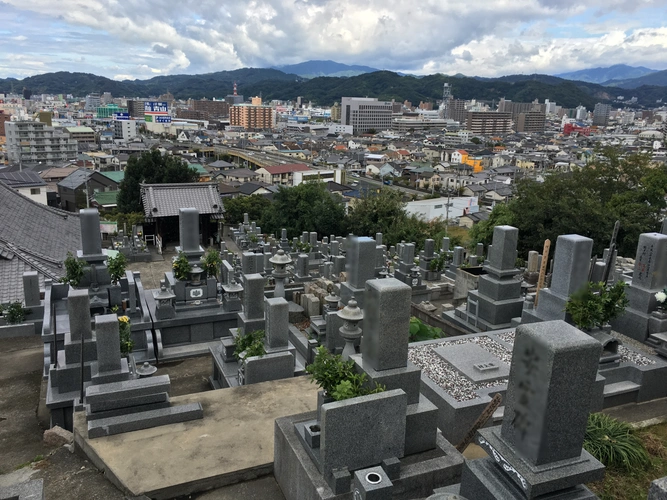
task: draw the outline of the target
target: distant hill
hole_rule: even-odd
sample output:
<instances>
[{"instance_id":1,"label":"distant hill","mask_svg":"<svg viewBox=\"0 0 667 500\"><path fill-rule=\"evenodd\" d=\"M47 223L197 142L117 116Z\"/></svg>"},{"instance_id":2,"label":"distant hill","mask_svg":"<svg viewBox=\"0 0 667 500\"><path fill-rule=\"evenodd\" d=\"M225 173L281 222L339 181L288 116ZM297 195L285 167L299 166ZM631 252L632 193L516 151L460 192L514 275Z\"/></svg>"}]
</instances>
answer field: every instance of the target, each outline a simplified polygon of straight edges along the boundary
<instances>
[{"instance_id":1,"label":"distant hill","mask_svg":"<svg viewBox=\"0 0 667 500\"><path fill-rule=\"evenodd\" d=\"M566 73L558 74L554 76L570 80L584 81L592 83L605 84L615 84L614 81L621 80L635 79L658 71L644 67L635 67L622 64L607 67L592 68Z\"/></svg>"},{"instance_id":2,"label":"distant hill","mask_svg":"<svg viewBox=\"0 0 667 500\"><path fill-rule=\"evenodd\" d=\"M216 97L221 98L233 92L233 83L237 81L239 93L249 98L250 94L246 89L247 85L269 80L295 82L303 79L295 75L282 72L274 69L254 68L244 68L236 70L196 75L177 75L159 76L146 80L131 80L117 81L108 78L86 73L57 72L38 75L19 80L11 78L0 80L0 93L20 92L25 86L35 94L71 94L77 96L84 96L90 93L108 91L114 96L137 97L158 96L169 91L177 97L208 98Z\"/></svg>"},{"instance_id":3,"label":"distant hill","mask_svg":"<svg viewBox=\"0 0 667 500\"><path fill-rule=\"evenodd\" d=\"M667 86L667 70L655 72L636 78L621 80L617 80L603 83L606 85L614 85L614 86L626 89L635 89L642 86Z\"/></svg>"},{"instance_id":4,"label":"distant hill","mask_svg":"<svg viewBox=\"0 0 667 500\"><path fill-rule=\"evenodd\" d=\"M109 92L118 97L156 97L169 91L179 99L222 98L231 93L234 81L238 82L238 92L247 98L261 94L266 101L274 99L290 100L300 96L319 105L331 105L343 96L365 96L400 102L407 100L417 104L421 101L434 102L441 98L444 82L450 83L454 98L475 99L492 103L504 98L519 102L548 99L570 109L580 104L592 109L597 102L608 102L628 92L621 88L580 81L572 81L547 75L511 75L492 79L438 74L417 77L386 71L378 71L345 78L333 77L320 77L308 79L274 69L243 68L238 70L196 75L176 75L155 77L148 80L118 81L90 74L62 72L43 74L19 80L11 78L0 80L0 93L19 92L26 86L35 94L72 94L79 97L95 92ZM654 106L658 99L667 99L667 87L646 85L631 92L641 105Z\"/></svg>"},{"instance_id":5,"label":"distant hill","mask_svg":"<svg viewBox=\"0 0 667 500\"><path fill-rule=\"evenodd\" d=\"M313 78L325 76L334 77L347 77L356 76L362 74L375 72L380 70L368 66L352 65L348 65L329 60L310 60L298 64L278 66L272 68L285 72L298 75L305 78Z\"/></svg>"}]
</instances>

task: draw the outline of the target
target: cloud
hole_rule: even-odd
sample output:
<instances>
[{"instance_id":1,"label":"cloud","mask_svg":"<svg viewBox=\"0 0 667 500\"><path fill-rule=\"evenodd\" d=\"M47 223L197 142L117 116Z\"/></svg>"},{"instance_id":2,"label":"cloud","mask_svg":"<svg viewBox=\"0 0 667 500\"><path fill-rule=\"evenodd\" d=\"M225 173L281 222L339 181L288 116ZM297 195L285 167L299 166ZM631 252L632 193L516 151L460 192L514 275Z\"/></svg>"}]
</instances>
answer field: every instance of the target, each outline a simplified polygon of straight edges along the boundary
<instances>
[{"instance_id":1,"label":"cloud","mask_svg":"<svg viewBox=\"0 0 667 500\"><path fill-rule=\"evenodd\" d=\"M414 73L445 72L486 76L522 72L557 72L616 63L641 64L663 69L667 64L662 56L667 48L667 16L661 0L590 0L584 4L574 0L466 0L423 0L419 3L392 0L254 0L221 4L216 0L61 0L0 0L0 60L11 54L23 54L33 61L43 60L45 70L89 71L97 74L144 77L159 74L210 72L252 66L290 64L310 59L328 59ZM17 62L13 72L2 66L0 76L19 75L36 68Z\"/></svg>"}]
</instances>

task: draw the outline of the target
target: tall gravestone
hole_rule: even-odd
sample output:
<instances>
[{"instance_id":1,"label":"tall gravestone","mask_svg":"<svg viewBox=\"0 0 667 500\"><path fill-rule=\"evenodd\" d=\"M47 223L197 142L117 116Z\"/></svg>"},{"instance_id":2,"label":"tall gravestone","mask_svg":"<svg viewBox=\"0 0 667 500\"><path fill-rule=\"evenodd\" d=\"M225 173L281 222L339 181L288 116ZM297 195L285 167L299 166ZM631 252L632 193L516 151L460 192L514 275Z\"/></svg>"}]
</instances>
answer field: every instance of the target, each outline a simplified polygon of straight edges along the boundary
<instances>
[{"instance_id":1,"label":"tall gravestone","mask_svg":"<svg viewBox=\"0 0 667 500\"><path fill-rule=\"evenodd\" d=\"M341 284L341 302L346 306L349 299L354 298L357 302L363 309L364 293L364 287L367 280L375 279L376 246L375 240L368 237L359 237L351 236L347 238L346 251L346 261L347 281Z\"/></svg>"},{"instance_id":2,"label":"tall gravestone","mask_svg":"<svg viewBox=\"0 0 667 500\"><path fill-rule=\"evenodd\" d=\"M488 454L488 458L466 461L462 474L460 492L463 497L477 500L550 498L585 499L597 498L582 484L601 479L604 474L604 466L582 448L601 348L598 341L563 321L552 321L519 326L516 331L502 426L478 430L478 441Z\"/></svg>"},{"instance_id":3,"label":"tall gravestone","mask_svg":"<svg viewBox=\"0 0 667 500\"><path fill-rule=\"evenodd\" d=\"M243 333L248 333L258 330L264 329L265 325L264 310L264 294L265 278L260 274L249 274L244 276L243 289L243 310L238 313L238 328L243 329Z\"/></svg>"},{"instance_id":4,"label":"tall gravestone","mask_svg":"<svg viewBox=\"0 0 667 500\"><path fill-rule=\"evenodd\" d=\"M520 317L523 306L523 300L521 296L521 283L513 277L521 272L515 266L517 254L518 229L510 226L495 226L493 236L493 244L489 254L488 263L482 268L488 273L479 277L478 290L473 290L468 293L468 313L470 313L471 303L476 303L476 306L472 306L477 317L477 327L484 330L491 330L510 327L512 318Z\"/></svg>"},{"instance_id":5,"label":"tall gravestone","mask_svg":"<svg viewBox=\"0 0 667 500\"><path fill-rule=\"evenodd\" d=\"M648 338L648 324L652 312L656 310L657 304L655 294L667 287L667 235L659 233L645 233L640 235L636 256L632 281L625 291L629 302L624 314L612 321L612 326L615 330L643 342Z\"/></svg>"},{"instance_id":6,"label":"tall gravestone","mask_svg":"<svg viewBox=\"0 0 667 500\"><path fill-rule=\"evenodd\" d=\"M199 263L200 259L204 252L203 248L199 245L199 211L195 208L179 208L179 241L180 245L176 247L177 252L183 252L191 263Z\"/></svg>"},{"instance_id":7,"label":"tall gravestone","mask_svg":"<svg viewBox=\"0 0 667 500\"><path fill-rule=\"evenodd\" d=\"M593 239L574 234L572 235L562 235L557 238L551 282L551 286L540 291L536 309L524 309L522 315L522 322L548 321L555 320L564 320L566 316L565 307L570 295L578 291L587 283L593 244Z\"/></svg>"},{"instance_id":8,"label":"tall gravestone","mask_svg":"<svg viewBox=\"0 0 667 500\"><path fill-rule=\"evenodd\" d=\"M79 214L81 235L82 249L77 252L77 257L87 263L84 274L79 283L79 287L91 287L95 292L100 285L109 285L111 281L105 262L107 258L106 251L102 249L102 242L99 213L97 209L82 209ZM102 295L106 297L106 292Z\"/></svg>"}]
</instances>

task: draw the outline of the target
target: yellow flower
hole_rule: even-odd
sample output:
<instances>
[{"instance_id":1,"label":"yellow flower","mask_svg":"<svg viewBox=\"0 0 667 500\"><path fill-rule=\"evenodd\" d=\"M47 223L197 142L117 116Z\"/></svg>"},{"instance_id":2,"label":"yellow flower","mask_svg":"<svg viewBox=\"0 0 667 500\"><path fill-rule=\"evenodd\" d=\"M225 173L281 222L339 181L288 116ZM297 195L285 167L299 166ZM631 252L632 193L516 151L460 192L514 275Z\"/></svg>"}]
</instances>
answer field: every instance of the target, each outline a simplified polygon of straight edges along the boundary
<instances>
[{"instance_id":1,"label":"yellow flower","mask_svg":"<svg viewBox=\"0 0 667 500\"><path fill-rule=\"evenodd\" d=\"M130 318L127 316L122 316L118 318L118 320L125 323L129 323L130 322Z\"/></svg>"}]
</instances>

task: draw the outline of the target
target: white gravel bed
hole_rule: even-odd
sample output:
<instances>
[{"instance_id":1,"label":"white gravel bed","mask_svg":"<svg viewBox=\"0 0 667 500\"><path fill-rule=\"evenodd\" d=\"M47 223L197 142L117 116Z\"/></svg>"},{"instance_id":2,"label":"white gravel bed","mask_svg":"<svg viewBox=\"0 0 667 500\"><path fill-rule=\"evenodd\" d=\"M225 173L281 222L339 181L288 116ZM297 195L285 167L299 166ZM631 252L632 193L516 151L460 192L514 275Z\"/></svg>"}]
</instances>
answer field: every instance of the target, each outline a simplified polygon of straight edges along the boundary
<instances>
[{"instance_id":1,"label":"white gravel bed","mask_svg":"<svg viewBox=\"0 0 667 500\"><path fill-rule=\"evenodd\" d=\"M621 357L620 362L629 362L635 364L639 366L646 366L655 364L655 361L650 359L643 355L629 349L622 345L618 345L618 353Z\"/></svg>"},{"instance_id":2,"label":"white gravel bed","mask_svg":"<svg viewBox=\"0 0 667 500\"><path fill-rule=\"evenodd\" d=\"M503 334L495 335L495 337L511 345L513 345L515 336L515 331L511 331Z\"/></svg>"},{"instance_id":3,"label":"white gravel bed","mask_svg":"<svg viewBox=\"0 0 667 500\"><path fill-rule=\"evenodd\" d=\"M489 337L473 337L454 341L446 341L409 347L408 359L417 366L434 382L456 400L460 402L472 400L480 397L476 390L503 385L507 383L507 378L481 383L474 383L460 373L449 363L436 353L434 349L449 345L465 344L471 342L475 343L500 359L504 362L509 364L511 360L511 352L502 345Z\"/></svg>"}]
</instances>

